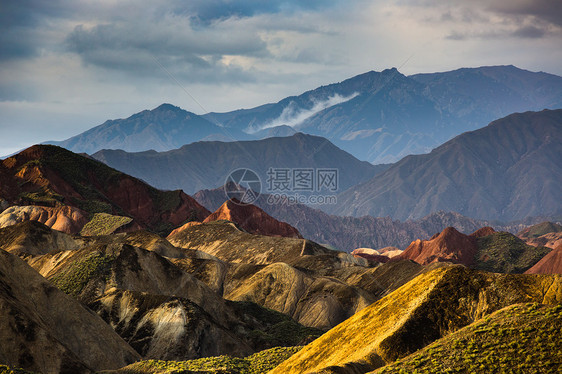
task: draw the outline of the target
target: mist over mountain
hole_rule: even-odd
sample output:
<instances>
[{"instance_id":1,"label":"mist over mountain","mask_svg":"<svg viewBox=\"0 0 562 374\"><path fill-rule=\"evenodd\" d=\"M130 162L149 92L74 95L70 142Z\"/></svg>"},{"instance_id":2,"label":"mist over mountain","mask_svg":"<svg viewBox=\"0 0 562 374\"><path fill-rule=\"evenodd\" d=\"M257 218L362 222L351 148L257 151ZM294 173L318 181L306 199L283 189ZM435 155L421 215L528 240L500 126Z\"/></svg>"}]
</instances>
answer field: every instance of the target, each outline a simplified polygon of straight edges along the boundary
<instances>
[{"instance_id":1,"label":"mist over mountain","mask_svg":"<svg viewBox=\"0 0 562 374\"><path fill-rule=\"evenodd\" d=\"M210 189L224 185L229 174L236 169L245 168L255 171L261 180L263 191L268 187L268 178L267 171L271 168L330 168L339 170L339 182L338 190L342 191L368 179L388 166L374 166L366 162L358 160L350 154L339 149L324 138L298 133L289 137L276 137L255 141L233 142L199 142L187 145L175 150L160 153L153 151L130 153L119 150L104 150L94 153L92 157L128 174L135 176L160 189L181 189L190 195L201 189Z\"/></svg>"},{"instance_id":2,"label":"mist over mountain","mask_svg":"<svg viewBox=\"0 0 562 374\"><path fill-rule=\"evenodd\" d=\"M331 84L271 103L248 109L242 109L224 113L209 113L200 116L169 104L164 104L152 110L146 110L125 119L110 120L83 133L63 141L49 142L76 152L92 153L104 149L120 149L131 152L154 150L163 151L175 149L187 144L203 140L214 141L226 141L260 139L273 136L289 136L298 131L327 138L337 146L358 158L375 164L395 162L408 155L425 153L444 142L461 133L479 128L489 122L515 112L562 108L562 77L541 72L532 72L512 66L491 66L476 68L465 68L447 72L405 76L394 68L379 72L371 71L340 82Z\"/></svg>"},{"instance_id":3,"label":"mist over mountain","mask_svg":"<svg viewBox=\"0 0 562 374\"><path fill-rule=\"evenodd\" d=\"M365 215L380 216L389 216L395 219L415 219L439 210L455 211L469 217L485 219L497 219L506 221L541 215L557 215L562 209L562 163L562 110L546 110L539 112L529 112L511 115L493 122L485 128L463 134L424 155L408 156L371 180L341 193L338 197L337 205L325 206L326 210L335 214L359 216Z\"/></svg>"},{"instance_id":4,"label":"mist over mountain","mask_svg":"<svg viewBox=\"0 0 562 374\"><path fill-rule=\"evenodd\" d=\"M476 68L466 68L444 73L420 74L407 77L394 68L378 72L371 71L338 83L320 87L297 96L286 98L274 104L268 104L251 109L224 113L210 113L206 118L212 117L227 127L254 131L276 125L287 124L302 132L326 137L336 145L360 159L376 163L395 162L406 155L427 152L436 146L463 132L476 129L496 119L515 112L562 108L562 78L551 74L530 72L511 66L492 66Z\"/></svg>"}]
</instances>

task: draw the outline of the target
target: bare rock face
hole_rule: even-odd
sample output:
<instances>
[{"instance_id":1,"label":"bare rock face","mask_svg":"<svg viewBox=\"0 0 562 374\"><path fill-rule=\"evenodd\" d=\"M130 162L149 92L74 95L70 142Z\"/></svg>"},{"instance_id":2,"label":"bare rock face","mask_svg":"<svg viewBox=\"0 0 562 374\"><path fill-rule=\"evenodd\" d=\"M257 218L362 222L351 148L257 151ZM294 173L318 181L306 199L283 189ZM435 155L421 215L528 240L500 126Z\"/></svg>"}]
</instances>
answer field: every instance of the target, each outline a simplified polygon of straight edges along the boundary
<instances>
[{"instance_id":1,"label":"bare rock face","mask_svg":"<svg viewBox=\"0 0 562 374\"><path fill-rule=\"evenodd\" d=\"M225 298L237 301L251 301L270 309L276 310L290 316L303 325L323 329L329 329L375 301L375 297L367 292L351 286L335 278L318 276L308 274L285 263L276 263L260 269L243 266L239 268L230 277L237 280L229 282L225 291Z\"/></svg>"},{"instance_id":2,"label":"bare rock face","mask_svg":"<svg viewBox=\"0 0 562 374\"><path fill-rule=\"evenodd\" d=\"M182 360L226 354L237 356L244 356L255 352L245 341L234 334L196 304L185 298L173 297L113 289L90 305L92 309L99 313L122 337L146 359L173 360Z\"/></svg>"},{"instance_id":3,"label":"bare rock face","mask_svg":"<svg viewBox=\"0 0 562 374\"><path fill-rule=\"evenodd\" d=\"M436 262L445 262L445 261L467 265L471 265L478 250L475 238L461 233L452 227L449 227L444 230L430 239L426 241L418 239L410 244L403 253L395 257L395 259L409 259L424 265Z\"/></svg>"},{"instance_id":4,"label":"bare rock face","mask_svg":"<svg viewBox=\"0 0 562 374\"><path fill-rule=\"evenodd\" d=\"M207 217L203 222L207 222L219 220L226 220L234 222L249 233L261 235L285 237L303 239L297 229L286 223L277 220L270 216L257 206L253 205L241 205L236 199L228 200L216 211Z\"/></svg>"},{"instance_id":5,"label":"bare rock face","mask_svg":"<svg viewBox=\"0 0 562 374\"><path fill-rule=\"evenodd\" d=\"M544 257L537 263L532 267L525 272L525 274L562 274L562 242L558 246Z\"/></svg>"},{"instance_id":6,"label":"bare rock face","mask_svg":"<svg viewBox=\"0 0 562 374\"><path fill-rule=\"evenodd\" d=\"M475 231L471 234L469 236L478 238L494 234L496 232L492 227L486 226L487 227L483 227Z\"/></svg>"},{"instance_id":7,"label":"bare rock face","mask_svg":"<svg viewBox=\"0 0 562 374\"><path fill-rule=\"evenodd\" d=\"M100 318L85 308L78 302L55 287L19 258L0 249L0 335L4 343L0 347L0 355L7 364L43 373L86 373L108 369L116 369L140 359L139 355Z\"/></svg>"},{"instance_id":8,"label":"bare rock face","mask_svg":"<svg viewBox=\"0 0 562 374\"><path fill-rule=\"evenodd\" d=\"M54 230L37 221L32 220L20 223L0 229L0 248L8 252L22 257L43 255L50 252L71 250L75 250L79 248L83 245L83 240L78 237L74 237L64 233Z\"/></svg>"},{"instance_id":9,"label":"bare rock face","mask_svg":"<svg viewBox=\"0 0 562 374\"><path fill-rule=\"evenodd\" d=\"M55 230L71 234L79 233L82 228L88 221L88 214L78 208L67 206L48 207L38 206L12 206L0 213L0 228L26 221L38 221Z\"/></svg>"}]
</instances>

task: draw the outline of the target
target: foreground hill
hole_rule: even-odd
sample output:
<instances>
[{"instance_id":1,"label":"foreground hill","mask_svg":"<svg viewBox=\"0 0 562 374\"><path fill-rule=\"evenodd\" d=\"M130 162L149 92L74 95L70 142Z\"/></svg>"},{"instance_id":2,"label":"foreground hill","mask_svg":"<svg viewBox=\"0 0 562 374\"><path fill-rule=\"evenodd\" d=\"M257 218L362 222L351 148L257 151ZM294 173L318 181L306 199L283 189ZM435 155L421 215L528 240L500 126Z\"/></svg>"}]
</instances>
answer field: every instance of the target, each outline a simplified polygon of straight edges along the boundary
<instances>
[{"instance_id":1,"label":"foreground hill","mask_svg":"<svg viewBox=\"0 0 562 374\"><path fill-rule=\"evenodd\" d=\"M0 249L0 330L3 343L0 347L0 356L3 363L13 366L46 373L91 373L98 370L118 368L140 359L139 355L101 319L78 302L55 287L19 258Z\"/></svg>"},{"instance_id":2,"label":"foreground hill","mask_svg":"<svg viewBox=\"0 0 562 374\"><path fill-rule=\"evenodd\" d=\"M223 285L213 288L197 278L203 278L210 283L224 283L226 264L205 253L173 247L163 239L146 232L127 233L96 237L71 236L52 230L37 222L26 222L0 230L0 249L7 250L21 257L38 272L52 283L48 283L27 265L23 263L35 276L54 289L53 285L73 297L76 301L56 290L63 296L96 312L105 322L104 329L112 332L132 352L136 351L134 360L112 364L113 360L103 367L117 368L140 358L153 359L181 360L225 354L244 356L270 347L296 345L311 340L320 334L320 330L304 327L285 315L246 301L227 301L222 296ZM26 272L13 277L23 285L33 281ZM61 329L66 325L60 319L64 314L64 308L57 307ZM88 350L88 339L84 338L85 343L74 343L84 350ZM30 367L10 361L17 366ZM41 358L34 352L31 357ZM189 265L195 263L196 271ZM160 253L173 257L163 257Z\"/></svg>"},{"instance_id":3,"label":"foreground hill","mask_svg":"<svg viewBox=\"0 0 562 374\"><path fill-rule=\"evenodd\" d=\"M562 305L548 306L533 304L517 304L500 310L452 334L440 339L421 350L393 364L389 365L374 372L378 374L402 373L406 372L417 373L445 373L452 368L457 372L484 373L496 372L557 373L562 365L562 354L559 348L562 344L561 336L558 332L562 329Z\"/></svg>"},{"instance_id":4,"label":"foreground hill","mask_svg":"<svg viewBox=\"0 0 562 374\"><path fill-rule=\"evenodd\" d=\"M211 213L182 191L160 191L137 179L109 167L99 162L55 146L38 145L29 148L16 155L3 160L0 166L0 197L12 204L37 206L36 216L40 222L49 223L58 228L68 227L68 232L73 232L89 220L94 213L108 213L133 218L136 226L158 231L166 231L189 220L201 220ZM12 216L16 215L15 222L20 221L17 217L18 212L25 216L20 210L12 212ZM59 220L66 221L66 225L56 225Z\"/></svg>"},{"instance_id":5,"label":"foreground hill","mask_svg":"<svg viewBox=\"0 0 562 374\"><path fill-rule=\"evenodd\" d=\"M546 110L539 112L529 112L507 116L479 130L462 134L427 154L407 157L365 183L339 194L337 204L324 207L329 212L345 215L390 216L395 219L415 219L439 210L452 210L467 216L485 219L497 219L506 221L541 215L556 215L562 208L562 191L559 187L562 183L562 129L562 110Z\"/></svg>"},{"instance_id":6,"label":"foreground hill","mask_svg":"<svg viewBox=\"0 0 562 374\"><path fill-rule=\"evenodd\" d=\"M559 304L562 300L561 276L505 275L472 271L459 266L437 269L419 276L402 287L361 311L326 333L271 371L271 374L284 373L282 374L316 372L339 373L366 373L414 353L425 346L486 316L502 308L517 303L532 301L547 304Z\"/></svg>"},{"instance_id":7,"label":"foreground hill","mask_svg":"<svg viewBox=\"0 0 562 374\"><path fill-rule=\"evenodd\" d=\"M223 185L232 171L245 167L255 172L261 180L262 191L267 190L269 177L267 171L271 168L289 169L294 168L322 168L337 169L339 173L339 192L369 178L385 168L360 161L348 153L341 150L324 138L298 133L288 137L262 139L264 140L236 142L199 142L183 146L180 148L161 153L153 151L130 153L119 150L104 150L94 153L92 157L112 167L141 179L158 188L167 189L181 189L191 195L199 190L215 188Z\"/></svg>"}]
</instances>

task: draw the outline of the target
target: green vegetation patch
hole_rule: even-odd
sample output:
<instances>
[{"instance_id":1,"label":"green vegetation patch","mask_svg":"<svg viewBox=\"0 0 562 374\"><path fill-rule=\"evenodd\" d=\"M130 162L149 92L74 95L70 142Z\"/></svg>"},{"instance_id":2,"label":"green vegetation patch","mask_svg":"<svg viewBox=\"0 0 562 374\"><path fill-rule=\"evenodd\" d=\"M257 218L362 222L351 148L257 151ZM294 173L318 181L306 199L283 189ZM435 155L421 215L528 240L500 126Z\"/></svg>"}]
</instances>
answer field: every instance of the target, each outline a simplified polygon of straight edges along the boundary
<instances>
[{"instance_id":1,"label":"green vegetation patch","mask_svg":"<svg viewBox=\"0 0 562 374\"><path fill-rule=\"evenodd\" d=\"M22 205L32 205L51 206L55 206L59 203L63 203L64 197L53 192L48 190L41 190L43 191L29 192L24 192L19 194L18 198L21 202Z\"/></svg>"},{"instance_id":2,"label":"green vegetation patch","mask_svg":"<svg viewBox=\"0 0 562 374\"><path fill-rule=\"evenodd\" d=\"M137 374L149 374L212 373L249 374L264 374L300 350L303 347L278 347L259 352L245 358L241 358L226 356L211 357L185 361L168 361L150 360L138 362L121 369L116 373Z\"/></svg>"},{"instance_id":3,"label":"green vegetation patch","mask_svg":"<svg viewBox=\"0 0 562 374\"><path fill-rule=\"evenodd\" d=\"M108 213L95 213L93 217L83 228L80 233L83 236L89 236L108 235L113 233L119 228L132 222L132 218L107 214Z\"/></svg>"},{"instance_id":4,"label":"green vegetation patch","mask_svg":"<svg viewBox=\"0 0 562 374\"><path fill-rule=\"evenodd\" d=\"M514 305L503 309L485 318L433 343L421 350L374 372L378 374L403 373L552 373L557 373L562 364L562 333L562 305L554 306L546 306L533 303Z\"/></svg>"},{"instance_id":5,"label":"green vegetation patch","mask_svg":"<svg viewBox=\"0 0 562 374\"><path fill-rule=\"evenodd\" d=\"M531 267L552 250L546 247L535 247L528 245L520 239L510 233L504 232L499 232L491 235L479 238L477 242L478 248L478 252L476 259L475 269L502 273L522 273Z\"/></svg>"},{"instance_id":6,"label":"green vegetation patch","mask_svg":"<svg viewBox=\"0 0 562 374\"><path fill-rule=\"evenodd\" d=\"M64 292L70 295L76 296L80 294L86 285L93 279L97 277L105 277L109 276L111 264L114 259L98 252L96 252L74 263L65 271L52 277L50 281L56 286Z\"/></svg>"},{"instance_id":7,"label":"green vegetation patch","mask_svg":"<svg viewBox=\"0 0 562 374\"><path fill-rule=\"evenodd\" d=\"M32 372L17 368L13 368L5 365L0 365L0 374L35 374Z\"/></svg>"},{"instance_id":8,"label":"green vegetation patch","mask_svg":"<svg viewBox=\"0 0 562 374\"><path fill-rule=\"evenodd\" d=\"M550 222L544 222L530 227L528 232L525 236L529 238L536 238L543 235L550 233L554 233L562 231L562 226L556 223Z\"/></svg>"}]
</instances>

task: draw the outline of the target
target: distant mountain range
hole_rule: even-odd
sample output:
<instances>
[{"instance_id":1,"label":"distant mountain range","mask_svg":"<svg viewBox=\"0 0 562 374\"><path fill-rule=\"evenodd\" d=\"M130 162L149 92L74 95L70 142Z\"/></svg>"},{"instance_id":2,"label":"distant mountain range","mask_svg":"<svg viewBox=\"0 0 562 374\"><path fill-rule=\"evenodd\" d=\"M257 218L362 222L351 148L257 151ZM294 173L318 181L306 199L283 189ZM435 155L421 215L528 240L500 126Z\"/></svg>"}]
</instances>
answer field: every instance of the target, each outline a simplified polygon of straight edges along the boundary
<instances>
[{"instance_id":1,"label":"distant mountain range","mask_svg":"<svg viewBox=\"0 0 562 374\"><path fill-rule=\"evenodd\" d=\"M326 137L337 146L359 158L376 164L394 162L407 155L423 153L463 132L476 129L491 121L514 112L562 108L562 77L540 72L531 72L511 66L494 66L477 68L465 68L448 72L406 76L394 69L362 74L338 83L320 87L297 96L288 97L276 103L225 113L211 113L199 116L166 103L152 110L146 110L125 119L110 120L81 134L60 142L49 142L76 152L93 153L102 149L120 149L132 152L152 150L168 151L199 140L219 140L223 141L261 139L272 136L290 136L296 131Z\"/></svg>"},{"instance_id":2,"label":"distant mountain range","mask_svg":"<svg viewBox=\"0 0 562 374\"><path fill-rule=\"evenodd\" d=\"M385 165L373 166L367 162L361 161L336 147L324 138L298 133L288 137L276 137L255 141L233 142L199 142L186 145L178 149L166 152L151 151L131 153L119 150L104 150L94 153L92 157L116 169L141 179L160 189L181 189L190 195L201 189L211 189L224 185L230 173L238 168L246 168L256 172L260 179L264 192L268 187L268 172L270 168L287 170L292 168L316 170L320 168L337 169L339 182L338 191L342 191L368 179L389 166Z\"/></svg>"},{"instance_id":3,"label":"distant mountain range","mask_svg":"<svg viewBox=\"0 0 562 374\"><path fill-rule=\"evenodd\" d=\"M472 219L453 212L437 211L417 220L410 220L402 222L386 217L347 217L328 214L318 209L302 204L276 203L269 194L261 194L254 203L261 208L268 214L278 220L286 222L298 229L305 238L348 252L357 248L366 247L378 249L389 246L405 249L411 242L417 239L427 239L446 228L451 226L464 233L470 233L484 226L493 226L496 230L507 231L514 233L529 225L521 223L500 224L495 222ZM198 191L193 196L199 203L211 211L218 210L227 198L224 187L215 189ZM226 189L231 191L237 188L244 188L230 185Z\"/></svg>"},{"instance_id":4,"label":"distant mountain range","mask_svg":"<svg viewBox=\"0 0 562 374\"><path fill-rule=\"evenodd\" d=\"M336 205L325 205L322 209L335 214L356 216L371 215L377 217L391 216L395 219L416 219L439 210L456 211L466 216L484 219L497 219L507 221L541 215L559 215L562 210L562 135L562 110L543 110L543 111L514 114L493 122L485 128L460 135L425 155L408 156L368 181L339 194Z\"/></svg>"}]
</instances>

